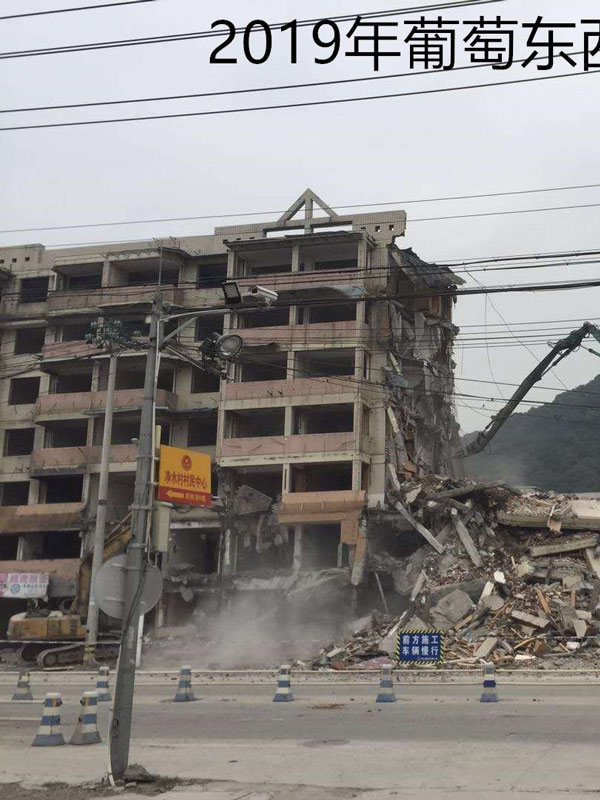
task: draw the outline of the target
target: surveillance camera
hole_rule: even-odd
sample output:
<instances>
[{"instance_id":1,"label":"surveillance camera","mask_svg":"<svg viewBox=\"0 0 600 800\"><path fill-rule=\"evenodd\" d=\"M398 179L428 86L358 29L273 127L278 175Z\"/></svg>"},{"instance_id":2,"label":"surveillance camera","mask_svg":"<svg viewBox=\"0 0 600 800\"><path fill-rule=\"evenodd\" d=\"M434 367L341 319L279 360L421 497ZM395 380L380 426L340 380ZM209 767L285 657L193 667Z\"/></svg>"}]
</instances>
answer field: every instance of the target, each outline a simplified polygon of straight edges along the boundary
<instances>
[{"instance_id":1,"label":"surveillance camera","mask_svg":"<svg viewBox=\"0 0 600 800\"><path fill-rule=\"evenodd\" d=\"M273 303L278 300L278 293L272 290L267 289L258 285L253 285L249 287L251 294L255 294L259 296L264 299L265 305L269 306Z\"/></svg>"}]
</instances>

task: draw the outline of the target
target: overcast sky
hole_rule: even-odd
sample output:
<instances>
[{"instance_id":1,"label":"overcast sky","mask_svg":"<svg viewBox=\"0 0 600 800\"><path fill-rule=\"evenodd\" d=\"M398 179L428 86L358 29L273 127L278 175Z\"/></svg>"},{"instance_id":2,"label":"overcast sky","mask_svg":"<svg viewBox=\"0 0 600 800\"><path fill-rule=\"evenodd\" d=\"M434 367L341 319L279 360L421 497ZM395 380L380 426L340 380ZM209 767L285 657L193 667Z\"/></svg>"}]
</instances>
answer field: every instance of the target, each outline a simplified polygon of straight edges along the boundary
<instances>
[{"instance_id":1,"label":"overcast sky","mask_svg":"<svg viewBox=\"0 0 600 800\"><path fill-rule=\"evenodd\" d=\"M408 211L408 229L399 246L412 246L426 261L600 248L600 208L446 221L412 222L424 217L600 202L600 189L410 205L404 201L444 196L600 183L598 74L560 80L340 105L87 127L0 133L0 216L2 229L138 219L285 209L309 185L330 205L387 202ZM314 64L315 48L305 30L299 36L297 65L289 64L289 34L275 33L273 53L265 64L253 65L244 60L239 36L231 49L239 64L209 65L214 39L2 61L0 65L1 108L177 94L373 75L372 59L340 56L330 65ZM256 17L272 23L412 5L369 0L351 2L270 0L160 0L137 6L1 21L2 52L77 43L206 30L216 18L229 18L239 27ZM1 115L0 125L223 108L386 93L545 75L516 65L504 73L485 69L253 95L132 105L117 108ZM455 318L466 336L487 328L491 335L511 337L501 318L518 331L529 321L536 332L553 340L586 319L599 319L600 288L556 293L503 294L460 299ZM457 348L457 378L497 381L500 385L457 380L457 392L496 398L513 392L505 383L518 383L547 351L547 344L528 344L530 351L512 337L508 346ZM51 245L210 233L214 226L238 220L214 220L0 235L0 246L36 242ZM469 11L444 11L445 19L473 19L482 14L527 22L542 14L547 21L578 22L600 10L593 0L509 0ZM465 274L469 286L595 277L598 266ZM544 387L573 387L592 379L600 370L595 356L580 350L544 379ZM457 398L457 411L464 431L479 429L498 405L480 398ZM90 4L99 0L1 0L2 15ZM405 58L387 58L379 73L404 72ZM537 390L530 398L550 400L555 392Z\"/></svg>"}]
</instances>

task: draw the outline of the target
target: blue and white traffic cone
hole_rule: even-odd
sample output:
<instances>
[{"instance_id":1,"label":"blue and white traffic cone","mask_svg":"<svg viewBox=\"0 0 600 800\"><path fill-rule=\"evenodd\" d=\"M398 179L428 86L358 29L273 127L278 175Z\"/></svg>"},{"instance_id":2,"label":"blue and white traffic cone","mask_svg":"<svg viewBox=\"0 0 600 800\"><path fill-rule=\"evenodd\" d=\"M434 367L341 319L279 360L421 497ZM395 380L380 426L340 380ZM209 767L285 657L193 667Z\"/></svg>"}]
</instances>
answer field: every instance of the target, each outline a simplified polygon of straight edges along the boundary
<instances>
[{"instance_id":1,"label":"blue and white traffic cone","mask_svg":"<svg viewBox=\"0 0 600 800\"><path fill-rule=\"evenodd\" d=\"M96 691L88 691L84 693L80 702L82 707L78 719L75 730L70 740L69 744L74 745L87 745L101 743L101 738L98 729L97 713L98 695Z\"/></svg>"},{"instance_id":2,"label":"blue and white traffic cone","mask_svg":"<svg viewBox=\"0 0 600 800\"><path fill-rule=\"evenodd\" d=\"M97 683L96 685L97 697L98 702L110 702L112 698L109 687L109 675L110 671L108 666L100 666L98 670Z\"/></svg>"},{"instance_id":3,"label":"blue and white traffic cone","mask_svg":"<svg viewBox=\"0 0 600 800\"><path fill-rule=\"evenodd\" d=\"M30 685L30 674L28 670L21 670L19 673L17 688L12 697L12 701L29 701L33 700Z\"/></svg>"},{"instance_id":4,"label":"blue and white traffic cone","mask_svg":"<svg viewBox=\"0 0 600 800\"><path fill-rule=\"evenodd\" d=\"M291 690L290 675L291 669L289 665L282 665L279 672L277 688L276 692L273 698L273 702L290 702L294 700L293 694Z\"/></svg>"},{"instance_id":5,"label":"blue and white traffic cone","mask_svg":"<svg viewBox=\"0 0 600 800\"><path fill-rule=\"evenodd\" d=\"M495 667L492 665L485 665L484 670L484 674L483 691L479 702L491 703L499 702L496 685L495 674Z\"/></svg>"},{"instance_id":6,"label":"blue and white traffic cone","mask_svg":"<svg viewBox=\"0 0 600 800\"><path fill-rule=\"evenodd\" d=\"M173 702L186 702L195 701L195 698L192 687L192 683L191 666L182 666L180 669L180 673L178 689Z\"/></svg>"},{"instance_id":7,"label":"blue and white traffic cone","mask_svg":"<svg viewBox=\"0 0 600 800\"><path fill-rule=\"evenodd\" d=\"M376 699L376 703L391 703L396 702L396 697L394 692L393 683L392 664L387 665L382 665L382 672L380 682L380 689Z\"/></svg>"},{"instance_id":8,"label":"blue and white traffic cone","mask_svg":"<svg viewBox=\"0 0 600 800\"><path fill-rule=\"evenodd\" d=\"M41 747L65 745L65 741L61 729L61 724L59 707L63 704L59 693L47 693L45 698L42 715L41 723L37 734L32 743L32 746Z\"/></svg>"}]
</instances>

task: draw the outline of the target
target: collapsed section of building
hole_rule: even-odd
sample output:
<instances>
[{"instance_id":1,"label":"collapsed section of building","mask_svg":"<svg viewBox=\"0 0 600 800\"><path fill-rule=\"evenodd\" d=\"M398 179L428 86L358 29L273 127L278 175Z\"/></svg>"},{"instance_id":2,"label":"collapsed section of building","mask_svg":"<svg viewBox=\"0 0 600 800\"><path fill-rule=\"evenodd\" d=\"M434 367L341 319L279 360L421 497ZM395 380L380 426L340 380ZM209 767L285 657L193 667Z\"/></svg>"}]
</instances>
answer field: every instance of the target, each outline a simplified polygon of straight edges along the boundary
<instances>
[{"instance_id":1,"label":"collapsed section of building","mask_svg":"<svg viewBox=\"0 0 600 800\"><path fill-rule=\"evenodd\" d=\"M49 250L37 244L0 250L4 294L1 307L2 367L14 374L2 381L0 484L0 573L46 573L49 607L66 609L80 594L82 564L89 553L95 519L109 356L85 339L91 322L119 319L143 342L148 306L159 285L164 299L183 308L214 310L177 337L180 345L196 349L209 334L236 331L244 339L243 353L226 380L193 367L171 350L161 356L155 410L163 443L209 453L214 458L213 493L218 499L211 510L175 506L171 514L169 548L161 559L166 591L150 622L157 627L185 622L199 605L209 608L228 591L292 592L287 576L330 570L346 588L355 610L377 588L379 577L370 560L382 548L396 556L409 553L420 539L419 523L394 492L398 484L432 473L457 475L458 428L452 412L454 289L463 281L445 267L429 264L398 244L407 226L403 210L339 216L309 189L277 221L216 228L213 235L121 246L115 253L92 247ZM145 356L140 347L119 353L109 483L109 528L119 526L132 504ZM229 312L223 307L219 288L224 280L236 280L243 292L258 284L279 294L271 308L248 313ZM26 608L27 594L0 600L0 634L5 634L9 617ZM297 583L310 593L310 580Z\"/></svg>"}]
</instances>

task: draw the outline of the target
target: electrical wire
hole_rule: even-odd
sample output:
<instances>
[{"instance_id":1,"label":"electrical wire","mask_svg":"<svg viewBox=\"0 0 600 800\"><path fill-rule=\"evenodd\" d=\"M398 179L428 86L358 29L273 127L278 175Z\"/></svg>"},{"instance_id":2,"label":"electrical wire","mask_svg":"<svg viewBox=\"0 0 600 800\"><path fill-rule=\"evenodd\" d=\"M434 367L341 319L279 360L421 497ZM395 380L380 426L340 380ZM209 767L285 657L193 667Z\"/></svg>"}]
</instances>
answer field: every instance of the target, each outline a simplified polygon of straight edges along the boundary
<instances>
[{"instance_id":1,"label":"electrical wire","mask_svg":"<svg viewBox=\"0 0 600 800\"><path fill-rule=\"evenodd\" d=\"M260 279L270 282L276 281L278 289L285 288L285 283L289 283L292 289L303 284L326 283L348 283L352 278L359 279L361 275L366 279L383 277L401 272L402 268L394 263L386 265L372 265L368 267L320 269L304 272L268 273L264 275L236 276L235 280L243 287ZM537 255L533 257L523 256L524 260L534 259L537 263L505 266L466 268L453 267L449 262L429 263L423 262L427 269L426 278L438 275L448 275L449 271L456 275L466 274L470 276L472 272L487 272L554 268L568 266L595 265L600 263L600 258L583 258L597 251L574 251L563 260L556 261L558 254ZM75 291L94 293L114 288L118 289L120 294L134 293L145 288L156 288L158 284L153 280L124 285L116 284L101 286L83 287ZM165 284L165 288L207 288L217 289L226 278L224 273L222 278L215 280L215 276L197 277L193 280L179 281L175 284ZM32 274L42 277L38 268L30 270L19 270L14 276L21 277ZM52 295L70 294L74 289L59 288L51 290ZM17 295L21 292L5 292L1 296L6 297ZM502 261L502 257L496 257L494 263ZM542 258L546 258L549 263L540 263ZM102 254L103 260L111 254Z\"/></svg>"},{"instance_id":2,"label":"electrical wire","mask_svg":"<svg viewBox=\"0 0 600 800\"><path fill-rule=\"evenodd\" d=\"M139 37L131 39L115 40L75 45L65 45L48 48L0 53L0 58L17 58L99 50L142 45L167 43L207 38L222 37L226 35L226 31L210 29L205 31L189 32L151 37ZM330 22L352 21L359 17L363 19L370 19L403 15L415 12L465 8L496 3L506 2L506 0L466 0L462 2L455 2L437 3L433 5L421 5L411 7L325 17ZM315 24L322 21L323 17L296 21L296 27L303 27ZM270 30L278 30L286 26L289 22L269 24ZM235 28L236 34L245 32L245 27Z\"/></svg>"},{"instance_id":3,"label":"electrical wire","mask_svg":"<svg viewBox=\"0 0 600 800\"><path fill-rule=\"evenodd\" d=\"M67 110L134 104L184 100L228 96L276 91L282 91L369 82L409 77L429 76L439 74L439 70L430 70L416 70L400 73L379 74L352 78L344 78L331 80L267 86L193 93L130 98L114 100L94 101L79 103L64 103L52 105L10 108L0 109L0 114L13 113L26 113L44 111ZM516 65L545 59L546 55L540 55L533 58L519 59L514 59L510 62L487 62L455 66L452 71L456 72L475 69L487 69L495 67ZM571 57L583 55L585 51L572 51L564 54ZM366 205L384 205L380 203ZM284 213L285 211L266 213ZM251 214L256 216L258 211Z\"/></svg>"},{"instance_id":4,"label":"electrical wire","mask_svg":"<svg viewBox=\"0 0 600 800\"><path fill-rule=\"evenodd\" d=\"M0 21L49 15L101 9L152 2L156 0L121 0L117 2L108 2L97 5L55 9L35 12L31 12L0 16Z\"/></svg>"},{"instance_id":5,"label":"electrical wire","mask_svg":"<svg viewBox=\"0 0 600 800\"><path fill-rule=\"evenodd\" d=\"M281 215L286 213L287 209L270 211L225 213L227 214L195 215L161 218L152 218L132 220L124 220L96 223L84 223L76 224L21 228L1 229L0 234L19 233L109 227L129 225L152 224L183 221L194 221L240 217L268 216L277 214ZM335 204L329 207L333 209L368 208L382 206L406 205L464 200L491 198L550 192L600 188L600 183L587 184L496 192L436 197L373 203L349 204ZM592 251L597 255L600 251ZM531 254L529 258L537 257ZM521 258L516 255L512 258Z\"/></svg>"},{"instance_id":6,"label":"electrical wire","mask_svg":"<svg viewBox=\"0 0 600 800\"><path fill-rule=\"evenodd\" d=\"M259 106L184 112L104 119L97 119L62 122L41 123L28 125L16 125L0 127L0 132L89 126L136 122L226 115L251 112L326 106L368 101L441 94L451 92L472 90L502 86L510 86L535 82L554 80L599 74L600 68L581 72L575 72L556 75L544 75L535 77L466 85L435 88L366 96L306 101ZM498 3L504 0L490 0Z\"/></svg>"}]
</instances>

